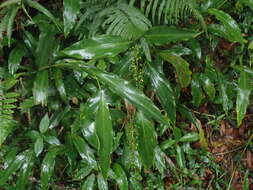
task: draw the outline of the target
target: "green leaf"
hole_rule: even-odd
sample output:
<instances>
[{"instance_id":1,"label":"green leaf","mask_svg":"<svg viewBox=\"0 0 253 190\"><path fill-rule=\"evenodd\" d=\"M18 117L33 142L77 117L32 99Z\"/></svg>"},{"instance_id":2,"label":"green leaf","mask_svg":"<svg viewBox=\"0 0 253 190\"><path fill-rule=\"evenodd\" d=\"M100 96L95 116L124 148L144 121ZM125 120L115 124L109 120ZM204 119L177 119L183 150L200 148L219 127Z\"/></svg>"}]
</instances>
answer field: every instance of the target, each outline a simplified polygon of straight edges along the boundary
<instances>
[{"instance_id":1,"label":"green leaf","mask_svg":"<svg viewBox=\"0 0 253 190\"><path fill-rule=\"evenodd\" d=\"M197 37L200 33L191 30L185 29L172 27L164 26L156 26L147 31L144 35L144 37L148 40L146 41L151 44L155 44L162 45L171 42L184 41Z\"/></svg>"},{"instance_id":2,"label":"green leaf","mask_svg":"<svg viewBox=\"0 0 253 190\"><path fill-rule=\"evenodd\" d=\"M216 16L216 17L224 26L227 32L227 33L231 38L235 42L243 43L247 42L243 37L240 29L235 20L228 14L220 10L218 10L213 8L208 10L209 13Z\"/></svg>"},{"instance_id":3,"label":"green leaf","mask_svg":"<svg viewBox=\"0 0 253 190\"><path fill-rule=\"evenodd\" d=\"M42 119L41 119L39 127L41 133L45 133L47 130L49 126L50 120L49 121L48 113L46 113Z\"/></svg>"},{"instance_id":4,"label":"green leaf","mask_svg":"<svg viewBox=\"0 0 253 190\"><path fill-rule=\"evenodd\" d=\"M96 175L92 174L91 175L87 177L83 185L82 186L82 190L93 190L94 188L95 176Z\"/></svg>"},{"instance_id":5,"label":"green leaf","mask_svg":"<svg viewBox=\"0 0 253 190\"><path fill-rule=\"evenodd\" d=\"M94 67L89 65L82 62L78 65L79 62L71 61L71 63L66 64L74 68L82 69L88 73L95 77L100 81L105 84L116 94L123 98L127 99L130 103L134 104L137 108L141 110L147 115L151 118L152 118L166 125L168 125L167 121L166 121L162 115L159 110L150 99L143 94L143 92L138 89L133 87L129 82L120 78L116 75L109 73L104 72Z\"/></svg>"},{"instance_id":6,"label":"green leaf","mask_svg":"<svg viewBox=\"0 0 253 190\"><path fill-rule=\"evenodd\" d=\"M17 186L19 190L25 190L27 189L27 185L29 181L29 176L32 170L34 164L33 155L32 151L29 151L27 154L27 156L25 161L21 168L19 177L17 183L16 187Z\"/></svg>"},{"instance_id":7,"label":"green leaf","mask_svg":"<svg viewBox=\"0 0 253 190\"><path fill-rule=\"evenodd\" d=\"M19 3L22 1L20 0L9 0L2 2L0 5L0 9L4 7L10 6L10 5Z\"/></svg>"},{"instance_id":8,"label":"green leaf","mask_svg":"<svg viewBox=\"0 0 253 190\"><path fill-rule=\"evenodd\" d=\"M104 91L101 91L99 106L99 108L96 115L95 124L96 131L99 139L100 144L99 151L99 158L101 170L104 178L106 179L107 177L110 166L110 155L112 151L113 145L113 131L111 118L108 107L107 106L105 102L105 96Z\"/></svg>"},{"instance_id":9,"label":"green leaf","mask_svg":"<svg viewBox=\"0 0 253 190\"><path fill-rule=\"evenodd\" d=\"M15 74L18 69L20 64L23 57L26 53L26 50L22 47L17 46L17 47L12 50L9 56L8 63L9 72L13 75L14 74Z\"/></svg>"},{"instance_id":10,"label":"green leaf","mask_svg":"<svg viewBox=\"0 0 253 190\"><path fill-rule=\"evenodd\" d=\"M39 3L35 1L31 0L25 0L24 2L30 6L31 7L36 9L41 12L49 18L61 31L61 25L59 23L50 11L49 11L43 6Z\"/></svg>"},{"instance_id":11,"label":"green leaf","mask_svg":"<svg viewBox=\"0 0 253 190\"><path fill-rule=\"evenodd\" d=\"M35 102L35 104L40 104L45 105L47 104L48 90L49 83L48 72L47 70L42 70L38 72L35 79L33 89L33 94Z\"/></svg>"},{"instance_id":12,"label":"green leaf","mask_svg":"<svg viewBox=\"0 0 253 190\"><path fill-rule=\"evenodd\" d=\"M243 189L244 190L249 190L249 170L247 169L244 176ZM253 2L252 3L253 5Z\"/></svg>"},{"instance_id":13,"label":"green leaf","mask_svg":"<svg viewBox=\"0 0 253 190\"><path fill-rule=\"evenodd\" d=\"M75 24L76 22L78 12L79 14L80 6L80 0L65 0L63 1L64 9L63 13L64 27L64 33L66 37Z\"/></svg>"},{"instance_id":14,"label":"green leaf","mask_svg":"<svg viewBox=\"0 0 253 190\"><path fill-rule=\"evenodd\" d=\"M1 175L0 182L0 186L2 186L5 182L6 184L6 182L10 176L12 174L19 169L22 165L27 159L28 153L28 151L25 151L23 152L16 156L16 157L10 164L7 168L7 169L4 170L3 175Z\"/></svg>"},{"instance_id":15,"label":"green leaf","mask_svg":"<svg viewBox=\"0 0 253 190\"><path fill-rule=\"evenodd\" d=\"M97 177L97 181L98 187L99 190L108 190L108 186L107 182L104 178L102 174L101 176L100 172Z\"/></svg>"},{"instance_id":16,"label":"green leaf","mask_svg":"<svg viewBox=\"0 0 253 190\"><path fill-rule=\"evenodd\" d=\"M153 87L157 94L162 105L165 109L167 113L172 124L174 125L176 120L176 106L174 94L173 90L170 85L169 81L165 78L164 74L160 73L154 66L149 63L148 64L148 69L150 77L151 82Z\"/></svg>"},{"instance_id":17,"label":"green leaf","mask_svg":"<svg viewBox=\"0 0 253 190\"><path fill-rule=\"evenodd\" d=\"M44 146L43 138L40 136L39 136L36 141L34 145L34 151L37 157L38 157L43 150Z\"/></svg>"},{"instance_id":18,"label":"green leaf","mask_svg":"<svg viewBox=\"0 0 253 190\"><path fill-rule=\"evenodd\" d=\"M62 71L59 69L54 69L53 71L53 75L55 82L56 87L62 99L66 104L67 102L67 97L65 87L63 81Z\"/></svg>"},{"instance_id":19,"label":"green leaf","mask_svg":"<svg viewBox=\"0 0 253 190\"><path fill-rule=\"evenodd\" d=\"M229 108L229 99L227 91L227 84L225 79L223 75L223 74L218 71L217 76L218 76L218 80L219 94L222 100L222 103L223 109L227 115Z\"/></svg>"},{"instance_id":20,"label":"green leaf","mask_svg":"<svg viewBox=\"0 0 253 190\"><path fill-rule=\"evenodd\" d=\"M95 122L94 122L87 120L81 120L82 124L81 129L83 135L88 142L93 146L98 149L99 149L100 143L99 145L99 141L96 131L95 126Z\"/></svg>"},{"instance_id":21,"label":"green leaf","mask_svg":"<svg viewBox=\"0 0 253 190\"><path fill-rule=\"evenodd\" d=\"M127 177L125 172L121 166L119 164L115 163L113 167L113 170L115 174L117 183L119 187L120 190L128 190L128 182Z\"/></svg>"},{"instance_id":22,"label":"green leaf","mask_svg":"<svg viewBox=\"0 0 253 190\"><path fill-rule=\"evenodd\" d=\"M96 161L94 156L91 150L84 140L80 137L78 135L72 134L72 139L75 146L80 155L87 163L88 164L94 168L96 167Z\"/></svg>"},{"instance_id":23,"label":"green leaf","mask_svg":"<svg viewBox=\"0 0 253 190\"><path fill-rule=\"evenodd\" d=\"M236 103L237 122L237 125L240 126L245 115L247 110L247 108L250 102L249 101L250 94L252 89L251 80L248 73L244 72L241 72L240 77L238 81L238 91Z\"/></svg>"},{"instance_id":24,"label":"green leaf","mask_svg":"<svg viewBox=\"0 0 253 190\"><path fill-rule=\"evenodd\" d=\"M252 9L253 11L253 0L239 0L239 2L246 5Z\"/></svg>"},{"instance_id":25,"label":"green leaf","mask_svg":"<svg viewBox=\"0 0 253 190\"><path fill-rule=\"evenodd\" d=\"M246 66L242 66L237 65L233 66L232 67L232 68L241 72L245 72L251 75L252 77L253 75L253 69L250 68Z\"/></svg>"},{"instance_id":26,"label":"green leaf","mask_svg":"<svg viewBox=\"0 0 253 190\"><path fill-rule=\"evenodd\" d=\"M214 85L210 79L207 75L202 73L200 76L200 79L204 90L208 96L211 100L214 100L216 92L216 90L214 86Z\"/></svg>"},{"instance_id":27,"label":"green leaf","mask_svg":"<svg viewBox=\"0 0 253 190\"><path fill-rule=\"evenodd\" d=\"M137 115L137 122L138 140L138 151L139 153L144 166L149 169L152 165L154 160L155 153L155 149L157 144L156 133L154 129L154 124L145 118L143 113L142 112L138 112Z\"/></svg>"},{"instance_id":28,"label":"green leaf","mask_svg":"<svg viewBox=\"0 0 253 190\"><path fill-rule=\"evenodd\" d=\"M49 184L50 180L51 176L52 176L55 164L55 158L57 155L58 151L56 150L52 150L47 153L42 162L41 171L41 178L40 178L42 190L46 190L49 188L50 182Z\"/></svg>"},{"instance_id":29,"label":"green leaf","mask_svg":"<svg viewBox=\"0 0 253 190\"><path fill-rule=\"evenodd\" d=\"M155 149L155 165L158 170L160 173L161 174L163 175L164 174L164 170L166 169L165 159L164 156L165 158L164 154L165 155L162 151L158 145Z\"/></svg>"},{"instance_id":30,"label":"green leaf","mask_svg":"<svg viewBox=\"0 0 253 190\"><path fill-rule=\"evenodd\" d=\"M60 145L61 144L58 138L54 136L45 136L44 138L46 142L47 142L52 145Z\"/></svg>"},{"instance_id":31,"label":"green leaf","mask_svg":"<svg viewBox=\"0 0 253 190\"><path fill-rule=\"evenodd\" d=\"M180 142L194 142L199 140L199 134L197 133L191 132L193 133L188 133L179 139Z\"/></svg>"},{"instance_id":32,"label":"green leaf","mask_svg":"<svg viewBox=\"0 0 253 190\"><path fill-rule=\"evenodd\" d=\"M178 164L181 169L184 169L185 167L185 160L184 153L182 149L179 145L176 145L176 159Z\"/></svg>"},{"instance_id":33,"label":"green leaf","mask_svg":"<svg viewBox=\"0 0 253 190\"><path fill-rule=\"evenodd\" d=\"M192 101L193 105L197 106L198 107L199 107L203 98L202 93L200 82L199 80L200 76L198 74L194 73L192 77L191 86L191 92L193 99Z\"/></svg>"},{"instance_id":34,"label":"green leaf","mask_svg":"<svg viewBox=\"0 0 253 190\"><path fill-rule=\"evenodd\" d=\"M127 50L131 42L129 41L124 40L120 37L116 36L112 36L106 35L107 36L103 36L95 37L91 39L85 39L76 43L65 49L61 51L60 55L61 54L64 56L68 56L73 58L82 59L86 59L101 58L109 56L112 57L118 55L118 54Z\"/></svg>"},{"instance_id":35,"label":"green leaf","mask_svg":"<svg viewBox=\"0 0 253 190\"><path fill-rule=\"evenodd\" d=\"M7 14L7 30L8 44L10 47L11 35L12 37L13 26L14 20L18 11L20 7L21 6L12 6L10 10Z\"/></svg>"},{"instance_id":36,"label":"green leaf","mask_svg":"<svg viewBox=\"0 0 253 190\"><path fill-rule=\"evenodd\" d=\"M191 121L198 130L199 134L199 141L201 145L203 148L207 148L208 146L207 140L206 140L204 131L200 122L192 112L185 106L181 104L177 104L179 105L177 107L179 112L190 121Z\"/></svg>"},{"instance_id":37,"label":"green leaf","mask_svg":"<svg viewBox=\"0 0 253 190\"><path fill-rule=\"evenodd\" d=\"M162 51L160 54L162 58L171 63L174 67L175 68L178 79L179 82L182 88L184 88L188 86L190 84L191 80L191 72L189 68L189 63L187 61L180 57L172 54L165 51Z\"/></svg>"}]
</instances>

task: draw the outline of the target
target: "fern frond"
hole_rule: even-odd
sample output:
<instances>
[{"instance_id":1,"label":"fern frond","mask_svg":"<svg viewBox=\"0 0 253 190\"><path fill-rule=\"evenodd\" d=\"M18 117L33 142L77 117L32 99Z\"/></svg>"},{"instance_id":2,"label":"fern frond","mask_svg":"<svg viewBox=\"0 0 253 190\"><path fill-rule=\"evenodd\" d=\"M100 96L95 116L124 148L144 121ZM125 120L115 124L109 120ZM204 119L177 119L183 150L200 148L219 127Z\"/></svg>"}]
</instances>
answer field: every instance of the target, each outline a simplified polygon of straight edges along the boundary
<instances>
[{"instance_id":1,"label":"fern frond","mask_svg":"<svg viewBox=\"0 0 253 190\"><path fill-rule=\"evenodd\" d=\"M108 8L106 9L100 13L97 19L102 19L100 18L105 17L105 19L102 24L102 28L106 28L106 33L109 34L113 35L120 36L126 39L135 39L139 37L140 36L151 27L151 22L137 9L124 3L119 3L114 7Z\"/></svg>"},{"instance_id":2,"label":"fern frond","mask_svg":"<svg viewBox=\"0 0 253 190\"><path fill-rule=\"evenodd\" d=\"M137 4L137 6L140 6L141 11L146 15L144 16L149 17L151 18L153 23L156 23L161 24L162 22L165 24L178 24L179 21L187 19L191 15L197 18L204 25L203 20L204 20L202 16L197 9L195 0L143 0L139 3L135 0L129 0L129 4L132 5Z\"/></svg>"},{"instance_id":3,"label":"fern frond","mask_svg":"<svg viewBox=\"0 0 253 190\"><path fill-rule=\"evenodd\" d=\"M13 118L12 114L15 112L12 110L16 108L15 102L17 102L17 96L19 96L19 94L12 92L7 92L7 88L5 88L5 85L4 85L6 81L1 81L0 79L0 145L2 144L9 134L13 128L15 121Z\"/></svg>"}]
</instances>

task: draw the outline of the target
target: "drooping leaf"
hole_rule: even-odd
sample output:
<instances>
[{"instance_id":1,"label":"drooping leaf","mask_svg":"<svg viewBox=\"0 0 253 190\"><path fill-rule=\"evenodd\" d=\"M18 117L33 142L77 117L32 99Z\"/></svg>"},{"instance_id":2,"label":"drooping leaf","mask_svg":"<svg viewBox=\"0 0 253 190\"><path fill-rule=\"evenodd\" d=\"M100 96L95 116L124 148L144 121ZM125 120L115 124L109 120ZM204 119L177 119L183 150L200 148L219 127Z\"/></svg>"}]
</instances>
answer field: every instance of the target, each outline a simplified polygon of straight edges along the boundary
<instances>
[{"instance_id":1,"label":"drooping leaf","mask_svg":"<svg viewBox=\"0 0 253 190\"><path fill-rule=\"evenodd\" d=\"M116 36L112 36L106 35L108 36L103 36L95 37L91 39L85 39L76 43L65 49L61 51L62 56L67 56L79 59L86 59L101 58L109 56L111 57L115 56L120 53L126 51L129 46L131 42L129 41L124 40L120 37Z\"/></svg>"},{"instance_id":2,"label":"drooping leaf","mask_svg":"<svg viewBox=\"0 0 253 190\"><path fill-rule=\"evenodd\" d=\"M72 139L75 146L80 155L87 163L88 164L93 167L96 167L96 163L95 158L90 148L89 147L82 138L77 135L73 134L72 135Z\"/></svg>"},{"instance_id":3,"label":"drooping leaf","mask_svg":"<svg viewBox=\"0 0 253 190\"><path fill-rule=\"evenodd\" d=\"M143 163L146 168L150 168L153 164L155 153L155 148L157 144L156 133L154 129L153 123L148 120L144 115L142 112L138 112L137 115L137 122L138 140L138 151L140 155L141 159Z\"/></svg>"},{"instance_id":4,"label":"drooping leaf","mask_svg":"<svg viewBox=\"0 0 253 190\"><path fill-rule=\"evenodd\" d=\"M23 1L31 7L36 9L41 12L45 15L60 29L61 29L61 26L58 21L51 12L42 5L39 3L35 1L31 0L25 0L27 1Z\"/></svg>"},{"instance_id":5,"label":"drooping leaf","mask_svg":"<svg viewBox=\"0 0 253 190\"><path fill-rule=\"evenodd\" d=\"M115 174L116 178L116 180L118 184L120 190L128 190L128 182L127 177L125 172L121 166L119 164L115 163L113 167L113 170Z\"/></svg>"},{"instance_id":6,"label":"drooping leaf","mask_svg":"<svg viewBox=\"0 0 253 190\"><path fill-rule=\"evenodd\" d=\"M56 150L50 150L45 156L42 162L40 178L42 190L48 190L50 183L49 183L52 176L55 164L55 158L57 155L58 151Z\"/></svg>"},{"instance_id":7,"label":"drooping leaf","mask_svg":"<svg viewBox=\"0 0 253 190\"><path fill-rule=\"evenodd\" d=\"M139 89L135 88L127 81L120 78L116 75L107 73L87 64L80 62L71 61L65 66L68 66L79 69L83 69L84 70L92 76L97 78L100 81L108 86L113 92L121 97L126 99L131 103L141 110L148 116L166 125L168 125L167 121L166 121L162 115L159 110L150 99L145 96Z\"/></svg>"},{"instance_id":8,"label":"drooping leaf","mask_svg":"<svg viewBox=\"0 0 253 190\"><path fill-rule=\"evenodd\" d=\"M73 27L76 22L76 19L80 9L80 1L78 0L65 0L63 1L64 9L63 13L64 27L64 33L66 37L68 35L70 31Z\"/></svg>"},{"instance_id":9,"label":"drooping leaf","mask_svg":"<svg viewBox=\"0 0 253 190\"><path fill-rule=\"evenodd\" d=\"M171 42L185 41L190 39L193 38L197 37L200 33L190 30L186 29L170 27L166 26L156 26L147 31L144 35L144 36L147 40L148 43L153 44L162 45Z\"/></svg>"},{"instance_id":10,"label":"drooping leaf","mask_svg":"<svg viewBox=\"0 0 253 190\"><path fill-rule=\"evenodd\" d=\"M179 82L182 88L184 88L188 86L190 84L191 80L191 72L189 68L189 63L187 61L180 57L172 54L165 51L164 51L160 53L161 57L172 64L176 71L176 72L178 79Z\"/></svg>"},{"instance_id":11,"label":"drooping leaf","mask_svg":"<svg viewBox=\"0 0 253 190\"><path fill-rule=\"evenodd\" d=\"M249 99L252 88L251 81L248 73L242 71L240 75L240 77L238 81L238 91L236 103L237 122L237 125L240 126L245 115L247 110L247 108L249 104Z\"/></svg>"},{"instance_id":12,"label":"drooping leaf","mask_svg":"<svg viewBox=\"0 0 253 190\"><path fill-rule=\"evenodd\" d=\"M17 47L12 50L9 56L8 63L9 72L14 75L19 68L19 66L23 57L26 53L26 50L22 47L17 46Z\"/></svg>"},{"instance_id":13,"label":"drooping leaf","mask_svg":"<svg viewBox=\"0 0 253 190\"><path fill-rule=\"evenodd\" d=\"M213 15L215 15L218 20L221 21L224 26L226 30L228 35L235 41L233 42L245 43L246 41L243 37L240 29L238 25L234 19L228 14L222 11L223 10L218 10L213 8L211 9L209 9L208 12Z\"/></svg>"},{"instance_id":14,"label":"drooping leaf","mask_svg":"<svg viewBox=\"0 0 253 190\"><path fill-rule=\"evenodd\" d=\"M110 113L108 107L105 102L105 96L104 91L101 91L100 99L99 108L96 115L95 124L96 131L99 139L100 144L99 151L99 160L102 173L104 178L106 179L107 177L110 166L110 156L112 151L113 145L113 131L111 118Z\"/></svg>"},{"instance_id":15,"label":"drooping leaf","mask_svg":"<svg viewBox=\"0 0 253 190\"><path fill-rule=\"evenodd\" d=\"M158 71L151 63L148 63L148 69L150 77L151 83L152 81L152 85L157 94L162 105L165 109L167 113L172 124L174 125L176 120L176 105L175 100L174 93L172 89L168 80L167 81L163 74Z\"/></svg>"}]
</instances>

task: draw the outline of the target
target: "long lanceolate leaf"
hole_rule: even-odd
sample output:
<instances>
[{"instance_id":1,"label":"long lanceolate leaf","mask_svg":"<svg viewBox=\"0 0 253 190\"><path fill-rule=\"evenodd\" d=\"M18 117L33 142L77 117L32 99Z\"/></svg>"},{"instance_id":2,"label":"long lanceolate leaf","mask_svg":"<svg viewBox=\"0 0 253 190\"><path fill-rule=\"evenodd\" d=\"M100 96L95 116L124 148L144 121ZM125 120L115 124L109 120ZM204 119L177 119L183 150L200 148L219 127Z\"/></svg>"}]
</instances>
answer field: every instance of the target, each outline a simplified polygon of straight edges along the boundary
<instances>
[{"instance_id":1,"label":"long lanceolate leaf","mask_svg":"<svg viewBox=\"0 0 253 190\"><path fill-rule=\"evenodd\" d=\"M245 115L247 108L249 104L249 99L252 88L252 86L250 83L250 79L249 74L243 71L242 71L240 75L240 77L238 81L238 91L236 104L237 120L237 125L240 126Z\"/></svg>"},{"instance_id":2,"label":"long lanceolate leaf","mask_svg":"<svg viewBox=\"0 0 253 190\"><path fill-rule=\"evenodd\" d=\"M29 152L31 151L25 151L16 156L16 158L12 161L8 167L4 172L0 179L0 186L2 186L5 182L6 184L6 182L10 176L11 175L21 167L27 159L29 159L31 153Z\"/></svg>"},{"instance_id":3,"label":"long lanceolate leaf","mask_svg":"<svg viewBox=\"0 0 253 190\"><path fill-rule=\"evenodd\" d=\"M38 69L41 69L42 67L47 65L50 57L53 46L54 35L53 32L53 27L49 25L45 25L41 30L42 30L39 37L39 41L35 54L35 62L37 66ZM34 83L33 92L33 93L36 105L37 104L47 105L48 88L49 83L48 72L47 70L42 70L37 73Z\"/></svg>"},{"instance_id":4,"label":"long lanceolate leaf","mask_svg":"<svg viewBox=\"0 0 253 190\"><path fill-rule=\"evenodd\" d=\"M99 107L96 117L95 124L96 130L100 143L99 151L99 155L100 165L102 172L104 178L107 178L108 173L110 166L110 155L112 151L113 145L113 131L111 118L108 107L105 102L105 96L103 91L101 91L101 93Z\"/></svg>"},{"instance_id":5,"label":"long lanceolate leaf","mask_svg":"<svg viewBox=\"0 0 253 190\"><path fill-rule=\"evenodd\" d=\"M148 120L147 119L142 112L139 112L137 115L137 121L138 141L138 150L140 154L141 159L143 163L146 168L150 168L152 166L154 158L155 152L155 148L157 144L157 142L155 130L153 124Z\"/></svg>"},{"instance_id":6,"label":"long lanceolate leaf","mask_svg":"<svg viewBox=\"0 0 253 190\"><path fill-rule=\"evenodd\" d=\"M120 37L114 36L98 36L100 37L95 37L91 39L85 39L76 43L65 49L60 53L64 56L67 56L79 59L87 59L100 58L108 56L115 56L120 53L126 51L129 46L131 42L126 40L124 40Z\"/></svg>"},{"instance_id":7,"label":"long lanceolate leaf","mask_svg":"<svg viewBox=\"0 0 253 190\"><path fill-rule=\"evenodd\" d=\"M193 38L197 37L200 33L191 30L178 28L165 26L156 26L147 31L144 35L144 36L147 40L148 43L153 44L162 45L171 42L185 41L190 39Z\"/></svg>"},{"instance_id":8,"label":"long lanceolate leaf","mask_svg":"<svg viewBox=\"0 0 253 190\"><path fill-rule=\"evenodd\" d=\"M175 100L174 93L170 85L169 81L167 81L165 77L155 69L155 67L150 64L148 64L148 68L150 76L150 79L152 83L152 85L157 94L162 105L165 109L168 115L170 120L171 120L172 124L175 124L176 118L176 105Z\"/></svg>"},{"instance_id":9,"label":"long lanceolate leaf","mask_svg":"<svg viewBox=\"0 0 253 190\"><path fill-rule=\"evenodd\" d=\"M221 21L224 26L226 30L227 34L233 42L245 43L246 41L243 37L240 29L238 25L234 19L228 14L220 10L214 9L209 9L209 13L215 15L218 20Z\"/></svg>"},{"instance_id":10,"label":"long lanceolate leaf","mask_svg":"<svg viewBox=\"0 0 253 190\"><path fill-rule=\"evenodd\" d=\"M64 5L64 10L63 14L64 24L64 33L66 37L68 35L70 31L73 27L76 21L77 15L79 13L80 7L80 0L65 0L63 1Z\"/></svg>"},{"instance_id":11,"label":"long lanceolate leaf","mask_svg":"<svg viewBox=\"0 0 253 190\"><path fill-rule=\"evenodd\" d=\"M78 69L82 69L88 73L92 75L91 76L95 77L100 81L109 87L113 92L121 97L126 99L133 104L138 108L144 112L149 117L154 119L163 124L168 125L167 121L164 118L160 111L149 98L144 95L143 92L138 89L134 87L127 81L122 79L116 75L107 73L100 70L95 67L92 66L79 61L80 62L71 61L67 64L63 66L69 66Z\"/></svg>"},{"instance_id":12,"label":"long lanceolate leaf","mask_svg":"<svg viewBox=\"0 0 253 190\"><path fill-rule=\"evenodd\" d=\"M41 184L42 190L47 190L49 187L49 182L52 176L55 164L55 157L57 156L58 150L56 149L54 150L52 150L47 153L43 160L41 168L41 176L40 181L41 179Z\"/></svg>"},{"instance_id":13,"label":"long lanceolate leaf","mask_svg":"<svg viewBox=\"0 0 253 190\"><path fill-rule=\"evenodd\" d=\"M57 20L52 13L39 3L35 1L31 0L27 0L25 1L24 1L27 5L36 9L46 15L60 30L61 28L61 26Z\"/></svg>"}]
</instances>

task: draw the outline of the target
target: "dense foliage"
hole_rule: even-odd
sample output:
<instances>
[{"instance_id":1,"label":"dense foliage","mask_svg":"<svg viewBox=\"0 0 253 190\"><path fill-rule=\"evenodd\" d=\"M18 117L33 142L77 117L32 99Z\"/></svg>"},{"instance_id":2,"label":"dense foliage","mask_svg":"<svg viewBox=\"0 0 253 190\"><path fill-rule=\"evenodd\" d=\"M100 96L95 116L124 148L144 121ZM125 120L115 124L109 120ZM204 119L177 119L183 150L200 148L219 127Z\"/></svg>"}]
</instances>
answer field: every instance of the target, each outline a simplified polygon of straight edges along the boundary
<instances>
[{"instance_id":1,"label":"dense foliage","mask_svg":"<svg viewBox=\"0 0 253 190\"><path fill-rule=\"evenodd\" d=\"M0 5L0 184L0 190L71 189L90 190L97 189L101 190L112 189L128 190L159 189L250 189L253 175L252 117L253 111L252 99L253 1L249 0L228 1L224 0L44 0L4 0Z\"/></svg>"}]
</instances>

